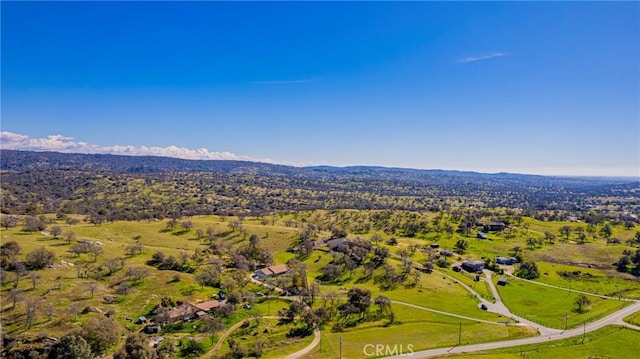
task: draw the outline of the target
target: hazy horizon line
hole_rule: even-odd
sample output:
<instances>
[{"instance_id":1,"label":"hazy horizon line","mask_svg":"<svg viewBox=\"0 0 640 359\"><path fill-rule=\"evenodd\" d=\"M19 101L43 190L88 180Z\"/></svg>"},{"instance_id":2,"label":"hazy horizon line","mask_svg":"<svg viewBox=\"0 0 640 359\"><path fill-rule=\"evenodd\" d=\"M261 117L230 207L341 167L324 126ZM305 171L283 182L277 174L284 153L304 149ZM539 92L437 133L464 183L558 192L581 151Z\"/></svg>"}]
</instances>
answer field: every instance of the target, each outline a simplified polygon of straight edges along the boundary
<instances>
[{"instance_id":1,"label":"hazy horizon line","mask_svg":"<svg viewBox=\"0 0 640 359\"><path fill-rule=\"evenodd\" d=\"M36 152L51 152L64 153L118 155L142 157L147 156L189 160L211 161L222 160L254 162L303 168L308 167L327 167L340 168L363 167L376 167L380 168L462 172L467 172L483 174L512 174L556 177L640 179L640 168L637 175L623 174L581 174L543 173L519 169L472 169L402 166L375 164L353 164L343 165L323 163L282 161L275 160L268 158L259 158L237 154L226 151L218 152L209 150L205 148L193 149L172 145L164 147L154 146L144 146L122 145L102 146L76 140L72 137L60 135L52 135L42 138L33 137L8 131L0 131L0 149Z\"/></svg>"}]
</instances>

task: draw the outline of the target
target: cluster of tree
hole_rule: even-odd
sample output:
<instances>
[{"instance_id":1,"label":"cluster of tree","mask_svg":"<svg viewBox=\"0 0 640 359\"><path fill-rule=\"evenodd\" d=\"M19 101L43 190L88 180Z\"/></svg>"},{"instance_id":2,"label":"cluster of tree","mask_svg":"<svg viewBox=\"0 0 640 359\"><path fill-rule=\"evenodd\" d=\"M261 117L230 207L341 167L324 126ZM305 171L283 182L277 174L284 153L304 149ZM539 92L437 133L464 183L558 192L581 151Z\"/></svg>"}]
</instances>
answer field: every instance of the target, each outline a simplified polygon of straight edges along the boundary
<instances>
[{"instance_id":1,"label":"cluster of tree","mask_svg":"<svg viewBox=\"0 0 640 359\"><path fill-rule=\"evenodd\" d=\"M362 267L367 278L372 275L374 270L384 265L387 259L390 255L389 250L383 247L375 247L368 241L361 239L355 239L353 240L347 240L335 247L332 253L332 261L324 267L323 272L322 279L329 282L334 281L340 278L344 272L349 272L352 274L357 268Z\"/></svg>"},{"instance_id":2,"label":"cluster of tree","mask_svg":"<svg viewBox=\"0 0 640 359\"><path fill-rule=\"evenodd\" d=\"M517 271L515 273L516 276L526 279L535 279L539 277L539 273L537 265L535 262L522 262L519 267Z\"/></svg>"},{"instance_id":3,"label":"cluster of tree","mask_svg":"<svg viewBox=\"0 0 640 359\"><path fill-rule=\"evenodd\" d=\"M617 271L622 272L628 272L636 276L640 276L640 248L634 252L628 250L624 250L622 256L615 265ZM632 269L629 267L633 265Z\"/></svg>"},{"instance_id":4,"label":"cluster of tree","mask_svg":"<svg viewBox=\"0 0 640 359\"><path fill-rule=\"evenodd\" d=\"M155 252L152 256L151 260L148 261L147 264L156 266L158 269L165 270L171 270L190 273L194 272L196 268L193 264L191 260L193 256L183 249L179 254L177 259L174 255L167 256L164 252L160 251Z\"/></svg>"},{"instance_id":5,"label":"cluster of tree","mask_svg":"<svg viewBox=\"0 0 640 359\"><path fill-rule=\"evenodd\" d=\"M79 241L70 247L69 251L79 257L81 254L90 253L93 258L93 261L96 262L98 257L104 254L104 250L103 250L102 246L96 243L85 241Z\"/></svg>"},{"instance_id":6,"label":"cluster of tree","mask_svg":"<svg viewBox=\"0 0 640 359\"><path fill-rule=\"evenodd\" d=\"M80 325L78 329L66 335L52 345L41 345L37 347L25 346L18 340L5 336L3 339L5 345L2 351L2 357L9 358L41 358L64 359L92 359L105 353L114 345L116 344L121 334L121 328L114 319L104 316L99 317L90 317ZM169 358L167 355L161 358Z\"/></svg>"},{"instance_id":7,"label":"cluster of tree","mask_svg":"<svg viewBox=\"0 0 640 359\"><path fill-rule=\"evenodd\" d=\"M607 243L612 244L611 239L613 232L612 226L608 223L602 223L602 226L598 226L594 223L590 223L585 226L571 226L565 225L559 228L559 234L563 240L567 241L573 238L576 242L581 244L585 243L589 240L589 236L593 240L597 239L599 235L607 241Z\"/></svg>"},{"instance_id":8,"label":"cluster of tree","mask_svg":"<svg viewBox=\"0 0 640 359\"><path fill-rule=\"evenodd\" d=\"M15 241L6 241L0 245L0 265L3 270L8 270L12 264L17 261L17 256L22 250L21 246Z\"/></svg>"},{"instance_id":9,"label":"cluster of tree","mask_svg":"<svg viewBox=\"0 0 640 359\"><path fill-rule=\"evenodd\" d=\"M32 288L36 288L37 283L39 282L40 276L36 271L43 269L54 264L56 260L55 253L43 247L38 248L26 254L26 262L21 261L18 257L22 249L16 241L8 241L0 245L0 285L3 285L10 280L8 272L14 272L14 277L13 282L16 289L21 278L26 275L30 277L32 284Z\"/></svg>"},{"instance_id":10,"label":"cluster of tree","mask_svg":"<svg viewBox=\"0 0 640 359\"><path fill-rule=\"evenodd\" d=\"M203 270L196 274L195 280L203 287L205 286L216 287L220 287L222 279L222 273L224 269L222 261L218 260L210 261L210 265L206 266Z\"/></svg>"},{"instance_id":11,"label":"cluster of tree","mask_svg":"<svg viewBox=\"0 0 640 359\"><path fill-rule=\"evenodd\" d=\"M364 317L368 312L372 302L371 297L371 291L355 287L349 290L348 294L348 298L347 302L340 306L339 309L342 316L348 319L352 316L357 316Z\"/></svg>"},{"instance_id":12,"label":"cluster of tree","mask_svg":"<svg viewBox=\"0 0 640 359\"><path fill-rule=\"evenodd\" d=\"M421 269L414 264L407 256L403 255L401 259L401 265L398 270L396 267L388 263L383 266L383 270L381 272L374 280L383 290L387 290L391 289L397 285L402 284L408 287L415 286L420 280L422 271L430 272L428 265Z\"/></svg>"},{"instance_id":13,"label":"cluster of tree","mask_svg":"<svg viewBox=\"0 0 640 359\"><path fill-rule=\"evenodd\" d=\"M248 262L249 268L250 271L261 265L264 266L269 265L273 263L273 257L270 251L260 245L260 240L258 236L253 233L249 238L249 243L242 245L235 250L235 254L233 257L237 268L238 266L238 262Z\"/></svg>"}]
</instances>

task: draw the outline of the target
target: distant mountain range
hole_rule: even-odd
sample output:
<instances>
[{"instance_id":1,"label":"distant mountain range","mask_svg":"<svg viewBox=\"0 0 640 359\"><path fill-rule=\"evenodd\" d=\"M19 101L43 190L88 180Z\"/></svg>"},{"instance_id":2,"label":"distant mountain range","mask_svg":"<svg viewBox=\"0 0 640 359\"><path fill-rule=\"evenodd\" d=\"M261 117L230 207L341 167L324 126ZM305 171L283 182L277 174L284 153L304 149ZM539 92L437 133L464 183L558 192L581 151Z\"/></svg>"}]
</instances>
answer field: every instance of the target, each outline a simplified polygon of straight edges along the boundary
<instances>
[{"instance_id":1,"label":"distant mountain range","mask_svg":"<svg viewBox=\"0 0 640 359\"><path fill-rule=\"evenodd\" d=\"M623 212L636 212L640 202L640 180L600 178L577 178L501 173L489 174L462 171L428 170L366 166L338 167L325 166L299 167L254 162L223 160L192 160L161 157L146 157L100 154L86 154L0 150L2 210L6 213L25 213L36 204L46 212L80 213L90 215L100 208L112 219L163 218L174 212L184 215L230 213L247 210L253 213L268 213L281 210L360 209L436 210L444 206L483 206L487 208L512 208L577 211L597 207L607 208L613 206Z\"/></svg>"},{"instance_id":2,"label":"distant mountain range","mask_svg":"<svg viewBox=\"0 0 640 359\"><path fill-rule=\"evenodd\" d=\"M193 160L153 156L133 156L102 154L91 154L6 150L0 150L0 169L14 171L43 170L50 169L121 173L131 173L210 172L228 174L245 174L302 177L311 179L324 178L330 179L343 178L355 178L419 183L428 184L439 182L446 178L450 181L493 180L500 182L520 183L524 185L560 185L564 184L599 185L605 183L640 182L640 178L618 177L567 177L504 173L491 174L466 171L430 169L431 170L372 166L350 166L346 167L320 166L298 167L257 162L226 160Z\"/></svg>"}]
</instances>

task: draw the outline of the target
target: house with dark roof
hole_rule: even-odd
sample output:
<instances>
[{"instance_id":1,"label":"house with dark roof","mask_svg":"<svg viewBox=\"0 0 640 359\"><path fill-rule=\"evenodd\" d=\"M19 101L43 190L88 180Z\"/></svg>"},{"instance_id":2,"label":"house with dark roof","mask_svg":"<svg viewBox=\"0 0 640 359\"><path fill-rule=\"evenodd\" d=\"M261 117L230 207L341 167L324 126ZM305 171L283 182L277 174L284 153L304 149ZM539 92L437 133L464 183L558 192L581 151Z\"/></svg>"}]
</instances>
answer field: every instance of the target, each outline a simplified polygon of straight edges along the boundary
<instances>
[{"instance_id":1,"label":"house with dark roof","mask_svg":"<svg viewBox=\"0 0 640 359\"><path fill-rule=\"evenodd\" d=\"M483 227L483 232L497 231L498 232L503 230L508 226L503 222L498 221L494 221L488 222L478 221L477 223L476 221L476 226Z\"/></svg>"},{"instance_id":2,"label":"house with dark roof","mask_svg":"<svg viewBox=\"0 0 640 359\"><path fill-rule=\"evenodd\" d=\"M452 256L455 254L452 251L445 249L442 250L438 253L443 256L448 257Z\"/></svg>"},{"instance_id":3,"label":"house with dark roof","mask_svg":"<svg viewBox=\"0 0 640 359\"><path fill-rule=\"evenodd\" d=\"M255 272L257 277L260 278L267 278L276 276L281 275L287 272L289 267L285 264L277 264L279 265L275 265L260 269Z\"/></svg>"},{"instance_id":4,"label":"house with dark roof","mask_svg":"<svg viewBox=\"0 0 640 359\"><path fill-rule=\"evenodd\" d=\"M333 239L330 239L325 242L325 243L329 249L333 251L336 250L339 246L343 244L348 243L348 239L346 238L337 238Z\"/></svg>"},{"instance_id":5,"label":"house with dark roof","mask_svg":"<svg viewBox=\"0 0 640 359\"><path fill-rule=\"evenodd\" d=\"M469 272L479 272L483 270L484 268L484 262L480 261L467 260L463 262L462 261L461 268Z\"/></svg>"},{"instance_id":6,"label":"house with dark roof","mask_svg":"<svg viewBox=\"0 0 640 359\"><path fill-rule=\"evenodd\" d=\"M496 256L495 261L497 264L507 265L511 265L519 262L517 258L513 257L497 257Z\"/></svg>"},{"instance_id":7,"label":"house with dark roof","mask_svg":"<svg viewBox=\"0 0 640 359\"><path fill-rule=\"evenodd\" d=\"M492 231L498 231L498 232L503 230L506 228L506 224L502 222L489 222L484 225L484 230L485 232Z\"/></svg>"},{"instance_id":8,"label":"house with dark roof","mask_svg":"<svg viewBox=\"0 0 640 359\"><path fill-rule=\"evenodd\" d=\"M508 283L507 278L503 277L500 277L498 280L497 285L506 286Z\"/></svg>"}]
</instances>

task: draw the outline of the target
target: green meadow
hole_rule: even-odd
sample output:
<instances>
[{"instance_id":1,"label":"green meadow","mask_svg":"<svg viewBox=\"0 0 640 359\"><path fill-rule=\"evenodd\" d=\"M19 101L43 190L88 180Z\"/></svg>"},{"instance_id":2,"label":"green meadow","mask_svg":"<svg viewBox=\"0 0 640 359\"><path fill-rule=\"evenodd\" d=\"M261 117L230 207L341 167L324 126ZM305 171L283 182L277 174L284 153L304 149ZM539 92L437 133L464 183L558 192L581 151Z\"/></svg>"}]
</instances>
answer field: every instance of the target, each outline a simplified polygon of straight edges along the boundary
<instances>
[{"instance_id":1,"label":"green meadow","mask_svg":"<svg viewBox=\"0 0 640 359\"><path fill-rule=\"evenodd\" d=\"M48 226L59 225L64 232L73 231L78 239L101 241L103 252L96 258L90 253L74 254L64 237L55 238L45 233L22 231L20 227L0 230L0 242L17 241L22 250L17 259L24 260L28 252L44 247L57 254L56 267L37 271L38 277L34 280L28 275L21 276L17 287L24 299L37 298L42 308L31 329L25 326L25 301L18 301L15 308L10 297L14 284L12 271L0 291L3 331L9 335L34 337L43 332L59 337L77 328L89 317L110 312L122 327L130 331L140 331L144 326L134 323L139 316L146 316L165 296L180 301L196 302L214 297L220 289L199 285L194 275L208 264L206 260L196 266L195 273L161 270L149 264L152 255L158 251L178 257L184 252L207 251L210 245L197 233L209 231L215 234L217 245L229 249L246 244L251 234L258 236L260 245L272 252L275 263L284 263L298 256L288 250L306 224L320 214L306 213L259 217L194 216L188 218L194 228L185 231L180 225L167 229L167 221L112 222L95 225L82 222L71 226L60 220ZM618 298L640 299L640 282L611 270L611 265L629 245L609 246L601 239L582 244L558 241L533 248L528 248L525 239L528 235L539 236L546 231L557 231L563 225L579 225L571 222L548 223L525 218L528 229L519 228L518 235L508 238L503 234L490 233L489 240L480 240L459 234L429 233L412 238L397 236L397 246L384 243L392 236L383 233L381 245L394 255L386 261L399 271L402 263L398 256L412 244L422 248L432 243L451 249L459 239L469 242L466 252L449 258L449 263L469 258L481 259L510 254L512 247L521 247L526 260L536 260L541 275L537 282ZM461 344L468 344L511 339L537 335L531 328L478 322L393 303L394 323L384 319L358 322L355 326L335 329L330 325L323 326L321 343L307 358L338 358L341 339L345 358L362 357L364 347L367 343L412 345L414 350L451 346L458 344L460 323L462 327ZM471 275L436 266L431 274L421 273L415 283L404 282L385 288L376 279L385 271L381 266L368 277L362 268L344 272L335 282L322 282L323 269L334 258L326 248L319 248L300 261L305 264L308 283L319 283L320 295L335 292L344 300L350 288L357 287L370 290L372 299L382 294L392 300L463 316L496 323L509 319L477 308L480 301L459 284L463 282L489 301L494 300L487 283L474 281ZM574 311L577 293L510 278L508 286L498 288L503 301L513 313L551 328L575 327L621 309L628 302L589 296L590 304L584 314ZM253 323L232 334L229 338L252 346L257 336L272 344L265 344L264 358L278 358L306 346L313 338L290 339L285 336L291 328L265 318L259 324ZM234 314L225 320L227 327L253 316L255 309L263 315L274 315L290 304L285 299L257 299L252 309L238 308ZM111 259L123 260L122 268L99 279L79 278L79 272L102 265ZM195 331L196 322L168 335L176 337L195 336L208 350L212 349L210 338ZM122 282L132 282L131 289L111 303L105 302L104 296L115 292ZM125 273L127 268L145 268L148 274L140 281L128 281ZM408 256L415 263L425 263L428 253L420 249ZM631 238L633 231L613 225L615 236ZM127 247L135 243L143 244L142 254L126 255ZM629 331L614 331L610 328L602 335L630 337L636 335ZM242 290L267 293L265 288L249 282ZM374 231L347 234L349 238L369 238ZM640 326L637 312L625 320ZM544 349L555 356L566 346ZM217 355L230 351L228 338ZM594 336L588 337L584 347L598 343ZM318 231L316 239L329 237L329 231ZM232 269L224 269L223 278L229 278ZM514 351L496 353L510 358ZM244 231L232 228L240 221ZM222 255L221 260L230 262L229 255ZM62 259L70 264L60 266ZM315 308L319 307L320 300L316 299ZM95 284L92 294L88 288Z\"/></svg>"},{"instance_id":2,"label":"green meadow","mask_svg":"<svg viewBox=\"0 0 640 359\"><path fill-rule=\"evenodd\" d=\"M344 358L359 358L364 357L367 344L382 344L407 348L411 344L414 351L418 350L441 347L453 346L457 344L461 333L460 339L462 344L471 344L483 342L514 339L537 335L532 328L526 327L481 323L464 320L396 304L393 304L393 309L396 314L396 322L390 325L380 322L369 323L365 325L335 333L330 330L322 330L322 345L317 347L314 351L304 358L311 359L338 358L340 351L340 341L342 341L342 353Z\"/></svg>"},{"instance_id":3,"label":"green meadow","mask_svg":"<svg viewBox=\"0 0 640 359\"><path fill-rule=\"evenodd\" d=\"M638 343L640 343L640 332L616 326L608 326L585 335L584 341L582 336L555 341L479 352L464 354L443 356L440 358L481 359L507 359L524 358L539 359L558 358L569 359L598 358L637 358Z\"/></svg>"},{"instance_id":4,"label":"green meadow","mask_svg":"<svg viewBox=\"0 0 640 359\"><path fill-rule=\"evenodd\" d=\"M551 328L564 329L566 324L567 328L573 328L585 322L593 321L616 311L629 304L629 302L610 299L604 299L592 296L586 296L590 302L585 311L581 313L577 312L575 301L581 295L577 293L527 282L522 280L511 279L507 286L497 286L500 295L505 305L509 308L511 312L532 321ZM494 278L494 285L498 279Z\"/></svg>"}]
</instances>

